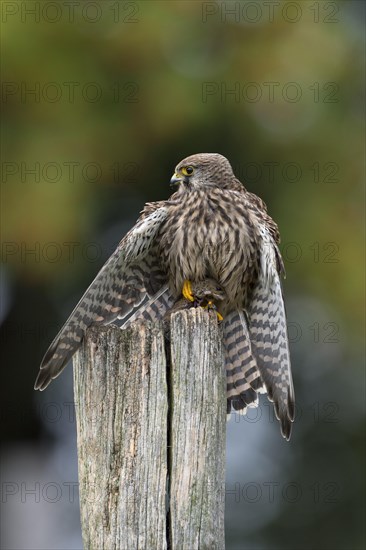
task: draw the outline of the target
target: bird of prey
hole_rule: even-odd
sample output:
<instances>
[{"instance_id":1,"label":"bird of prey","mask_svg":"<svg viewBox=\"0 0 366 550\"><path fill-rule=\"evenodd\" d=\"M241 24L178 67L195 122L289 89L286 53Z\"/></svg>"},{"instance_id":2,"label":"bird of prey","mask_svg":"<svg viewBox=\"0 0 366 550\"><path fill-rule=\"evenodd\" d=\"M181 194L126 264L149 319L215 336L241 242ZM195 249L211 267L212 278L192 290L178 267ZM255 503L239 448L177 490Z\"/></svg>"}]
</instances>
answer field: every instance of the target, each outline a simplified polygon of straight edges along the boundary
<instances>
[{"instance_id":1,"label":"bird of prey","mask_svg":"<svg viewBox=\"0 0 366 550\"><path fill-rule=\"evenodd\" d=\"M208 279L214 280L226 295L220 308L226 357L228 410L242 411L258 403L258 393L266 392L274 407L284 437L289 440L294 416L294 392L291 371L285 311L280 279L284 270L279 248L279 232L276 224L268 214L265 203L256 195L248 191L235 176L228 160L220 154L205 153L188 156L177 165L170 184L178 189L166 200L146 204L134 227L129 231L89 287L50 346L43 359L34 389L44 390L61 372L81 344L87 328L94 324L107 324L132 314L123 327L137 319L160 320L182 295L189 301L195 300L191 286Z\"/></svg>"}]
</instances>

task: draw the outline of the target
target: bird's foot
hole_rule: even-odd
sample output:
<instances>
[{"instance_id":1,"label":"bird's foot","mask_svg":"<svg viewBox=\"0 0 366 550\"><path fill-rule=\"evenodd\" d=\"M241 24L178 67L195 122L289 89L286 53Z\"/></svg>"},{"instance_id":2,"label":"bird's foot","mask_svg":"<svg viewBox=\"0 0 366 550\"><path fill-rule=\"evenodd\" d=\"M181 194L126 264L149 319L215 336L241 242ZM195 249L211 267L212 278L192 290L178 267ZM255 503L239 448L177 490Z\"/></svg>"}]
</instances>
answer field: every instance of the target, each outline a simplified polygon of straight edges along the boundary
<instances>
[{"instance_id":1,"label":"bird's foot","mask_svg":"<svg viewBox=\"0 0 366 550\"><path fill-rule=\"evenodd\" d=\"M213 301L212 300L208 300L206 306L203 306L209 310L214 310L216 313L218 322L223 320L223 317L217 309L217 307Z\"/></svg>"},{"instance_id":2,"label":"bird's foot","mask_svg":"<svg viewBox=\"0 0 366 550\"><path fill-rule=\"evenodd\" d=\"M185 280L183 284L183 286L182 293L185 299L191 302L193 302L196 300L195 299L192 293L192 285L190 281L186 280Z\"/></svg>"},{"instance_id":3,"label":"bird's foot","mask_svg":"<svg viewBox=\"0 0 366 550\"><path fill-rule=\"evenodd\" d=\"M193 293L192 284L189 280L185 280L183 284L182 293L183 297L189 302L191 303L193 307L201 307L205 309L212 310L216 311L218 321L222 321L223 319L222 315L219 312L216 305L212 299L207 299L207 297L199 298Z\"/></svg>"}]
</instances>

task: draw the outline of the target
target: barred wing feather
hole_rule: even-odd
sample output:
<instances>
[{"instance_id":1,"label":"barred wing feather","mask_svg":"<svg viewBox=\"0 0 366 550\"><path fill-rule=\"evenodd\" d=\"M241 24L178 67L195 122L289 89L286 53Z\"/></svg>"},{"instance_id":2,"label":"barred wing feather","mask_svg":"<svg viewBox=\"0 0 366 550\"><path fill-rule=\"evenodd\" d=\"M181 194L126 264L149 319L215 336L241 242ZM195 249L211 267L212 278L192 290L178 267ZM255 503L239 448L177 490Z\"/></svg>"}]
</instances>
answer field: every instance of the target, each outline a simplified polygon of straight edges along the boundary
<instances>
[{"instance_id":1,"label":"barred wing feather","mask_svg":"<svg viewBox=\"0 0 366 550\"><path fill-rule=\"evenodd\" d=\"M248 310L249 330L253 352L270 400L274 403L275 413L280 422L282 435L288 440L291 434L292 423L294 419L294 405L295 401L291 370L285 310L280 279L280 256L276 245L264 231L261 252L261 271L253 290Z\"/></svg>"},{"instance_id":2,"label":"barred wing feather","mask_svg":"<svg viewBox=\"0 0 366 550\"><path fill-rule=\"evenodd\" d=\"M162 206L154 209L147 214L143 212L136 224L124 237L116 250L105 264L89 287L54 340L43 358L38 376L35 383L35 389L44 390L54 378L58 376L81 344L87 328L93 324L108 324L119 318L124 318L143 302L146 296L156 291L159 286L166 284L166 279L159 266L155 243L155 239L161 226L167 215L166 207Z\"/></svg>"}]
</instances>

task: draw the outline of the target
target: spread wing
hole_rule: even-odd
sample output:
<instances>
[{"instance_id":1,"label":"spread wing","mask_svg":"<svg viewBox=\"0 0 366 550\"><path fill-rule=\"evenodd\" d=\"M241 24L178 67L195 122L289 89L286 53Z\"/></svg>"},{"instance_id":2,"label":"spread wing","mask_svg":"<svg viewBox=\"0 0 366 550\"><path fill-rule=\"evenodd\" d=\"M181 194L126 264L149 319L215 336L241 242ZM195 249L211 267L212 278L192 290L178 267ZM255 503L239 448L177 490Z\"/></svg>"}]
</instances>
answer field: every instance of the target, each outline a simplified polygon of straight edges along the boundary
<instances>
[{"instance_id":1,"label":"spread wing","mask_svg":"<svg viewBox=\"0 0 366 550\"><path fill-rule=\"evenodd\" d=\"M289 440L294 417L294 395L288 342L286 316L282 293L280 277L283 263L279 251L270 232L261 224L260 272L252 293L248 308L249 330L253 353L270 400L274 402L275 413L280 422L282 435Z\"/></svg>"},{"instance_id":2,"label":"spread wing","mask_svg":"<svg viewBox=\"0 0 366 550\"><path fill-rule=\"evenodd\" d=\"M148 203L136 224L124 237L115 251L100 271L73 311L63 327L50 346L43 359L40 368L35 384L35 389L44 390L54 378L58 376L81 344L87 328L93 324L108 324L119 318L124 318L143 302L146 297L153 295L166 283L166 275L161 269L157 249L156 238L163 222L167 216L167 210L163 203Z\"/></svg>"}]
</instances>

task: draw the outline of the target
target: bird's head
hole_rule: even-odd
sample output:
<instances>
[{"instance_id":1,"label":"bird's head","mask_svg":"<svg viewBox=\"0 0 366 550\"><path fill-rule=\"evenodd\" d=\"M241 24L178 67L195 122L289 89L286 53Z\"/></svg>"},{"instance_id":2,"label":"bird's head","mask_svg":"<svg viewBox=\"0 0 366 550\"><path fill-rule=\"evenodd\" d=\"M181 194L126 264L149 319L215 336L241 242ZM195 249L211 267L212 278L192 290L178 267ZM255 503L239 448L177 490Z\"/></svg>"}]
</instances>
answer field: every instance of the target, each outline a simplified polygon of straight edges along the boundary
<instances>
[{"instance_id":1,"label":"bird's head","mask_svg":"<svg viewBox=\"0 0 366 550\"><path fill-rule=\"evenodd\" d=\"M192 189L201 188L206 186L213 187L218 187L225 188L235 177L231 166L228 160L222 155L215 153L200 153L188 157L184 159L176 166L174 174L170 181L171 187L179 187L178 190L183 192Z\"/></svg>"}]
</instances>

